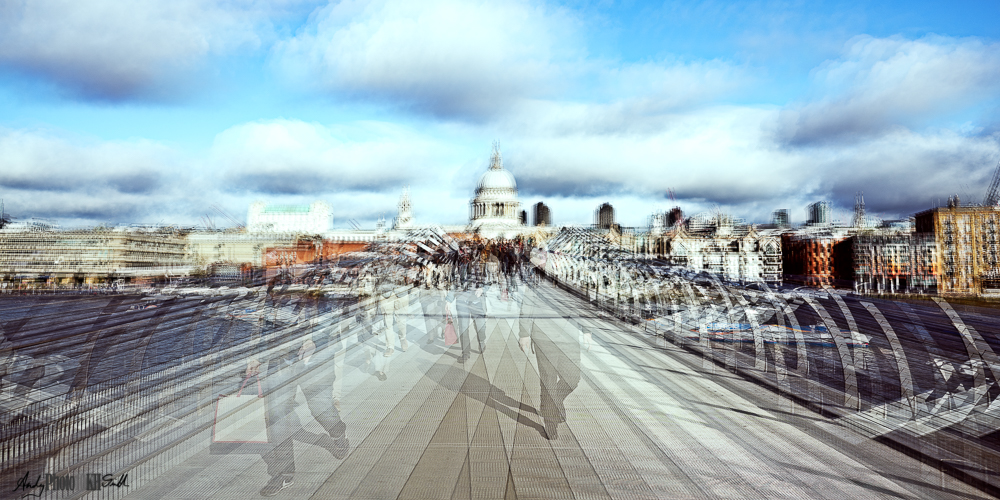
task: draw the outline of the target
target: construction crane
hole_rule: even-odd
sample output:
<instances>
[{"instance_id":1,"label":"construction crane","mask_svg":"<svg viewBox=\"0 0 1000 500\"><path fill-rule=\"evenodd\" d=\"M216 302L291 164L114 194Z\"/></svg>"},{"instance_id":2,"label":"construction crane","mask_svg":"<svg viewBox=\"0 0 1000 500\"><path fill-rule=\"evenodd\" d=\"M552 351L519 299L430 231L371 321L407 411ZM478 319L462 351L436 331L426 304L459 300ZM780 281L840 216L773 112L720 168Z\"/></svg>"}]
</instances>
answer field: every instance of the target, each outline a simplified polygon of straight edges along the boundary
<instances>
[{"instance_id":1,"label":"construction crane","mask_svg":"<svg viewBox=\"0 0 1000 500\"><path fill-rule=\"evenodd\" d=\"M219 206L216 203L210 206L214 210L219 214L230 221L235 227L240 229L245 228L244 224L232 216Z\"/></svg>"},{"instance_id":2,"label":"construction crane","mask_svg":"<svg viewBox=\"0 0 1000 500\"><path fill-rule=\"evenodd\" d=\"M854 215L852 221L852 226L855 228L860 228L867 227L867 218L864 199L862 191L856 191L856 199L854 211Z\"/></svg>"},{"instance_id":3,"label":"construction crane","mask_svg":"<svg viewBox=\"0 0 1000 500\"><path fill-rule=\"evenodd\" d=\"M1000 205L1000 162L998 162L993 178L984 198L983 205L987 207L995 207Z\"/></svg>"}]
</instances>

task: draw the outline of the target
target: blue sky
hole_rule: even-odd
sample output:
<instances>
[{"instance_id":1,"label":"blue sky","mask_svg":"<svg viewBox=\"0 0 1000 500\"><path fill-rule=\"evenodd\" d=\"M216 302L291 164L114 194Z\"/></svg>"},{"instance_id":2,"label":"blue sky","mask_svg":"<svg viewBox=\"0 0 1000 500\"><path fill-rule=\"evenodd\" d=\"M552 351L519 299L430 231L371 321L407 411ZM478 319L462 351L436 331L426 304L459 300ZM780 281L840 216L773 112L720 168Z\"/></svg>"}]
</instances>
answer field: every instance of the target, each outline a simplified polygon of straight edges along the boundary
<instances>
[{"instance_id":1,"label":"blue sky","mask_svg":"<svg viewBox=\"0 0 1000 500\"><path fill-rule=\"evenodd\" d=\"M595 206L611 201L624 225L643 225L651 211L669 209L668 188L688 213L717 209L764 223L775 208L789 208L794 222L803 220L807 203L826 198L848 219L856 191L864 191L869 212L887 218L904 217L953 195L980 200L1000 155L1000 35L998 2L529 2L467 2L454 0L346 2L222 0L156 2L0 0L0 195L11 215L54 219L65 225L135 222L197 224L218 205L241 219L254 199L285 203L331 202L337 227L353 218L370 227L381 214L391 219L403 185L410 185L417 222L463 223L476 180L488 164L491 141L500 140L506 166L516 175L524 207L545 200L556 223L590 223Z\"/></svg>"}]
</instances>

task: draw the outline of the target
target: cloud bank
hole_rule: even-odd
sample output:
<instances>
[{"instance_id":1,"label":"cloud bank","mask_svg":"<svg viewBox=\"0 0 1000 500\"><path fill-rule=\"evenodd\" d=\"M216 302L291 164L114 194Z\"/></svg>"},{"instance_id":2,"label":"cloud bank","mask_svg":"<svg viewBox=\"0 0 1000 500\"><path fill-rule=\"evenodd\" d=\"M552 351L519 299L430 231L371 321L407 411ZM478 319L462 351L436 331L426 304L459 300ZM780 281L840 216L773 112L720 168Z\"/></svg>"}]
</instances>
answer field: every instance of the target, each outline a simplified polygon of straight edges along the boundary
<instances>
[{"instance_id":1,"label":"cloud bank","mask_svg":"<svg viewBox=\"0 0 1000 500\"><path fill-rule=\"evenodd\" d=\"M0 4L0 66L35 77L76 98L103 101L119 101L139 99L169 99L179 92L194 90L203 84L197 77L207 58L231 53L240 49L254 49L273 36L272 21L303 7L300 1L271 2L212 0L174 0L167 2L121 2L113 0L96 0L84 2L69 0L14 0Z\"/></svg>"},{"instance_id":2,"label":"cloud bank","mask_svg":"<svg viewBox=\"0 0 1000 500\"><path fill-rule=\"evenodd\" d=\"M276 67L291 79L320 92L381 102L437 116L484 119L516 105L520 99L550 95L561 86L555 62L569 56L576 37L565 12L521 1L489 3L440 0L413 2L390 0L363 2L350 0L331 5L314 13L309 24L298 35L275 45Z\"/></svg>"},{"instance_id":3,"label":"cloud bank","mask_svg":"<svg viewBox=\"0 0 1000 500\"><path fill-rule=\"evenodd\" d=\"M278 5L253 1L179 2L122 6L113 2L78 3L41 0L0 6L0 68L30 74L87 103L154 99L199 86L197 74L208 62L248 50L266 54L279 91L355 117L238 119L224 125L205 150L187 152L154 140L101 141L30 130L4 130L0 136L0 189L28 213L82 219L125 218L164 213L195 219L213 203L239 214L255 198L299 203L325 198L349 218L391 217L400 188L411 185L418 220L461 223L474 182L487 165L490 140L500 139L508 167L517 177L524 206L544 199L562 222L588 223L591 211L580 206L608 201L632 208L621 212L624 224L643 224L649 212L670 207L665 193L673 189L689 211L717 207L760 222L778 207L801 213L800 207L823 198L849 209L856 191L865 191L870 212L904 217L954 193L977 199L991 175L1000 142L997 119L987 112L1000 106L1000 44L984 39L928 35L919 38L856 36L835 56L813 68L805 91L779 103L758 103L747 97L769 81L765 69L735 60L687 59L669 54L627 61L587 54L588 26L578 11L521 0L503 3L433 0L422 2L348 0L318 7L298 29L280 36L274 26L283 13L312 8L296 2ZM365 120L372 109L379 120Z\"/></svg>"},{"instance_id":4,"label":"cloud bank","mask_svg":"<svg viewBox=\"0 0 1000 500\"><path fill-rule=\"evenodd\" d=\"M366 192L398 191L402 185L425 183L435 178L426 174L433 171L435 164L448 156L446 146L412 131L387 124L373 123L356 123L349 131L301 121L280 119L247 123L235 126L220 133L213 143L210 162L218 168L220 187L229 191L284 195L295 194L308 195L349 191Z\"/></svg>"},{"instance_id":5,"label":"cloud bank","mask_svg":"<svg viewBox=\"0 0 1000 500\"><path fill-rule=\"evenodd\" d=\"M907 128L920 128L937 120L956 116L1000 98L1000 45L973 38L957 39L938 36L930 36L915 40L907 40L901 37L879 38L860 36L849 42L841 58L827 62L812 72L817 91L825 95L815 100L786 110L778 120L777 139L789 145L800 146L837 141L850 141Z\"/></svg>"},{"instance_id":6,"label":"cloud bank","mask_svg":"<svg viewBox=\"0 0 1000 500\"><path fill-rule=\"evenodd\" d=\"M0 130L0 185L7 209L17 215L93 222L141 220L162 213L178 214L178 210L171 208L184 201L179 189L187 178L179 168L180 156L168 147L149 141L97 141L66 137L43 131Z\"/></svg>"}]
</instances>

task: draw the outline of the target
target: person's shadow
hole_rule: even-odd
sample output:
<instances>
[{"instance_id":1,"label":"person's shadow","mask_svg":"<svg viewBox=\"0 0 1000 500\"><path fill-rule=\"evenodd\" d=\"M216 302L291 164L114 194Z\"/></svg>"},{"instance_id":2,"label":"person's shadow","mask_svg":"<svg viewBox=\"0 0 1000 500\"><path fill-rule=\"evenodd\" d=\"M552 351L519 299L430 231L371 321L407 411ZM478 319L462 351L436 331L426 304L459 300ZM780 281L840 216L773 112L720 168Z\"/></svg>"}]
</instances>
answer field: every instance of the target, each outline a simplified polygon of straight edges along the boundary
<instances>
[{"instance_id":1,"label":"person's shadow","mask_svg":"<svg viewBox=\"0 0 1000 500\"><path fill-rule=\"evenodd\" d=\"M539 415L538 410L532 406L511 398L501 389L492 384L489 380L456 367L436 363L427 373L429 377L443 387L481 402L518 423L525 425L534 429L544 436L544 426L528 417L524 412Z\"/></svg>"}]
</instances>

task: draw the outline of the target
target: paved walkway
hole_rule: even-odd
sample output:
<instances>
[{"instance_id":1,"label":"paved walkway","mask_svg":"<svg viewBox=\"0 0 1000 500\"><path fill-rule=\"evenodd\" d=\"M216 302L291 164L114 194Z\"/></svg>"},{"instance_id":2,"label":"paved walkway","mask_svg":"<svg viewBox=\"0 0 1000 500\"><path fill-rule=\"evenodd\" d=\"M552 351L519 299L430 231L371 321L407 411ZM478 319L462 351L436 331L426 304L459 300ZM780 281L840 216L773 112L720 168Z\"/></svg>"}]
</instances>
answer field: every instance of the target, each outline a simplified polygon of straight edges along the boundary
<instances>
[{"instance_id":1,"label":"paved walkway","mask_svg":"<svg viewBox=\"0 0 1000 500\"><path fill-rule=\"evenodd\" d=\"M578 341L579 355L568 356L578 367L579 381L565 399L565 419L553 440L546 430L538 363L540 350L526 356L518 346L521 310L517 301L501 302L496 293L489 293L486 350L459 364L460 347L426 343L426 325L418 302L407 311L410 346L406 353L397 348L386 368L387 380L377 380L366 366L366 349L349 350L345 363L341 412L352 449L342 461L310 443L295 442L296 470L293 486L280 492L278 498L411 499L520 498L613 498L617 499L708 498L988 498L985 494L895 451L835 425L688 352L637 331L620 322L597 317L582 301L542 284L532 308L523 314L547 334ZM262 458L254 455L215 456L202 449L149 480L137 477L129 498L254 498L268 478ZM302 404L297 409L310 432L323 432ZM574 386L575 371L562 369L557 380L565 387Z\"/></svg>"}]
</instances>

